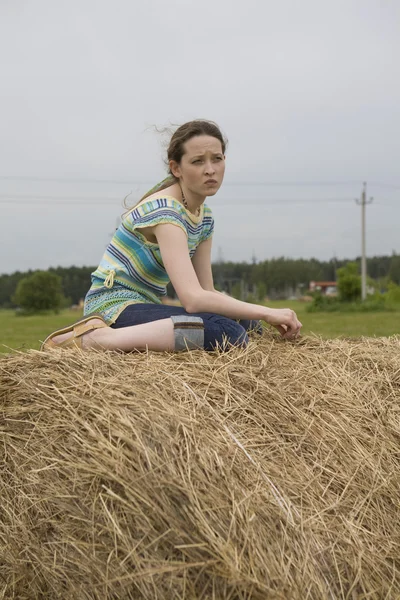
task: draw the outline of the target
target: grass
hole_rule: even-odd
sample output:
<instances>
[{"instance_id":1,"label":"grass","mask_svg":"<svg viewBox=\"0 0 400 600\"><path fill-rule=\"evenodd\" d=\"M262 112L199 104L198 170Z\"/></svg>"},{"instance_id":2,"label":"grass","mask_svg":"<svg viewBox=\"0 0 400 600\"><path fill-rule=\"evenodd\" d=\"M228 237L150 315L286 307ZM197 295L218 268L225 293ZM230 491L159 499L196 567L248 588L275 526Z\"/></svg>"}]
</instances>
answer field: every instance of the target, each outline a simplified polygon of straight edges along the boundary
<instances>
[{"instance_id":1,"label":"grass","mask_svg":"<svg viewBox=\"0 0 400 600\"><path fill-rule=\"evenodd\" d=\"M281 308L286 307L294 309L303 325L302 332L306 334L314 333L326 338L345 337L374 336L380 337L400 334L400 312L348 313L306 313L306 304L298 301L270 301L269 306L273 308ZM6 353L13 349L25 350L30 348L39 349L41 340L54 330L74 322L81 317L81 312L74 310L65 310L57 314L29 316L17 316L14 310L0 310L0 352Z\"/></svg>"},{"instance_id":2,"label":"grass","mask_svg":"<svg viewBox=\"0 0 400 600\"><path fill-rule=\"evenodd\" d=\"M45 339L46 336L54 330L69 324L81 318L81 311L71 310L66 310L62 311L58 314L50 313L46 315L18 316L14 310L0 310L0 352L8 352L12 349L24 350L29 348L40 349L40 341Z\"/></svg>"},{"instance_id":3,"label":"grass","mask_svg":"<svg viewBox=\"0 0 400 600\"><path fill-rule=\"evenodd\" d=\"M385 337L397 334L400 334L400 310L389 312L369 312L363 313L351 312L310 313L306 312L307 303L296 301L275 301L269 303L269 306L275 308L282 308L287 307L291 308L296 312L299 319L303 323L302 333L308 334L314 333L326 338L370 336L368 337Z\"/></svg>"}]
</instances>

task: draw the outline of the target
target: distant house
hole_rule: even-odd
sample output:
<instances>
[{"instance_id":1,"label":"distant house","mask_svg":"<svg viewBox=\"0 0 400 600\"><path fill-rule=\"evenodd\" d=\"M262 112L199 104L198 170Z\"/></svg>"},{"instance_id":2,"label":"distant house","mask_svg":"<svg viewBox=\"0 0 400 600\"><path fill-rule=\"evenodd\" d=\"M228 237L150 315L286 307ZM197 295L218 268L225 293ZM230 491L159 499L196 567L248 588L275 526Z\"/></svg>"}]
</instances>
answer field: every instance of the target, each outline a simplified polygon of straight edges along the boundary
<instances>
[{"instance_id":1,"label":"distant house","mask_svg":"<svg viewBox=\"0 0 400 600\"><path fill-rule=\"evenodd\" d=\"M320 291L322 295L331 296L337 296L337 282L333 281L310 281L309 290L311 292Z\"/></svg>"}]
</instances>

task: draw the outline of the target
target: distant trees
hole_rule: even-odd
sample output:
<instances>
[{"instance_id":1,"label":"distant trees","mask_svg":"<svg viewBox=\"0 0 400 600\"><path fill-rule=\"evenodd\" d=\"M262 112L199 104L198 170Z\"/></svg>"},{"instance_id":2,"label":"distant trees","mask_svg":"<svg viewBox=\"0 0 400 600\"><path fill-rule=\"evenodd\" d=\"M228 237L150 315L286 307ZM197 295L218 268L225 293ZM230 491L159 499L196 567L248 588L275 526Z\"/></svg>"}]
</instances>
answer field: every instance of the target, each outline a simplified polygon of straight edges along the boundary
<instances>
[{"instance_id":1,"label":"distant trees","mask_svg":"<svg viewBox=\"0 0 400 600\"><path fill-rule=\"evenodd\" d=\"M400 255L399 255L394 254L391 258L390 266L388 274L391 281L399 285L400 285Z\"/></svg>"},{"instance_id":2,"label":"distant trees","mask_svg":"<svg viewBox=\"0 0 400 600\"><path fill-rule=\"evenodd\" d=\"M72 266L67 268L60 267L48 269L50 272L54 273L60 277L62 281L63 294L70 300L70 304L79 304L79 301L84 298L91 285L91 274L97 267L86 267L88 266L80 267Z\"/></svg>"},{"instance_id":3,"label":"distant trees","mask_svg":"<svg viewBox=\"0 0 400 600\"><path fill-rule=\"evenodd\" d=\"M59 267L49 269L49 272L54 274L61 278L62 292L63 296L68 299L69 304L78 304L80 300L84 297L90 286L90 274L94 271L96 267L80 267L72 266L67 268ZM19 281L33 274L36 271L28 271L26 272L16 272L12 274L8 274L0 275L0 308L15 308L18 304L14 301L14 297Z\"/></svg>"},{"instance_id":4,"label":"distant trees","mask_svg":"<svg viewBox=\"0 0 400 600\"><path fill-rule=\"evenodd\" d=\"M335 281L337 277L337 271L346 265L349 261L334 259L327 261L320 261L314 258L310 259L293 259L282 257L278 257L256 263L250 263L218 262L213 264L214 283L219 291L225 291L240 298L244 295L245 299L251 297L261 300L266 295L271 298L286 298L297 290L307 293L310 280L319 281ZM90 276L96 267L80 267L73 266L66 268L60 267L52 268L47 271L61 277L62 295L67 298L70 304L77 304L84 297L90 286ZM375 256L367 259L367 267L368 275L377 282L377 287L382 291L386 290L389 280L400 285L400 256L395 253L391 256ZM11 274L0 275L0 308L14 308L17 302L13 301L19 281L33 274L33 270L24 273L18 272ZM173 287L168 285L168 295L174 295ZM361 260L355 259L358 266Z\"/></svg>"},{"instance_id":5,"label":"distant trees","mask_svg":"<svg viewBox=\"0 0 400 600\"><path fill-rule=\"evenodd\" d=\"M392 282L389 282L388 286L388 290L386 296L386 303L389 307L394 306L400 306L400 286L399 286Z\"/></svg>"},{"instance_id":6,"label":"distant trees","mask_svg":"<svg viewBox=\"0 0 400 600\"><path fill-rule=\"evenodd\" d=\"M359 300L361 296L361 278L358 271L358 265L354 262L349 262L346 266L342 267L337 270L337 285L339 297L340 300L346 302L350 302Z\"/></svg>"},{"instance_id":7,"label":"distant trees","mask_svg":"<svg viewBox=\"0 0 400 600\"><path fill-rule=\"evenodd\" d=\"M51 310L58 311L62 304L63 299L61 278L54 273L42 271L38 271L20 280L17 286L13 301L27 313L33 313Z\"/></svg>"},{"instance_id":8,"label":"distant trees","mask_svg":"<svg viewBox=\"0 0 400 600\"><path fill-rule=\"evenodd\" d=\"M32 270L24 273L18 271L12 274L2 275L0 277L0 308L12 308L16 306L13 301L13 297L15 293L18 284L20 280L32 273Z\"/></svg>"}]
</instances>

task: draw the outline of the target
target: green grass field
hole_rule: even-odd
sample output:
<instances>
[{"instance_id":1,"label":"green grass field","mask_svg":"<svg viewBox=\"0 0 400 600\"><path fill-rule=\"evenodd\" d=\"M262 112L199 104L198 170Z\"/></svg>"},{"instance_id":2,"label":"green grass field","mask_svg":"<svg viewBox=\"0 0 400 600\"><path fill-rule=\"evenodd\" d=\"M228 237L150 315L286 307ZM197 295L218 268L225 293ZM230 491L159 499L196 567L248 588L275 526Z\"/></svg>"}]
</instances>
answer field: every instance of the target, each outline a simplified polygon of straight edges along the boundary
<instances>
[{"instance_id":1,"label":"green grass field","mask_svg":"<svg viewBox=\"0 0 400 600\"><path fill-rule=\"evenodd\" d=\"M276 301L269 303L269 306L277 308L288 307L294 309L303 324L302 332L305 334L314 333L327 338L342 337L377 336L388 336L400 333L400 312L362 313L306 313L306 304L298 301ZM82 316L80 312L69 310L62 311L59 315L54 314L35 316L17 316L14 310L0 310L0 352L6 353L13 349L25 350L30 348L39 349L41 340L54 330L74 322Z\"/></svg>"}]
</instances>

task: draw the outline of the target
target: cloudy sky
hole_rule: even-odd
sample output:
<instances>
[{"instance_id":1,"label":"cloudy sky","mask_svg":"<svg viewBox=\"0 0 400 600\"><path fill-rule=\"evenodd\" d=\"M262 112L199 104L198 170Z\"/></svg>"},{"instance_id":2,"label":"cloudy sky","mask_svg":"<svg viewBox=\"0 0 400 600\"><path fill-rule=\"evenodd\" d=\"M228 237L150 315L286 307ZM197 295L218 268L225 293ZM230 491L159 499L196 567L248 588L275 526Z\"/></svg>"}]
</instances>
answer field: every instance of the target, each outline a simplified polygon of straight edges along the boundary
<instances>
[{"instance_id":1,"label":"cloudy sky","mask_svg":"<svg viewBox=\"0 0 400 600\"><path fill-rule=\"evenodd\" d=\"M367 210L367 255L400 253L400 79L398 70L400 51L400 3L396 0L167 0L64 0L0 0L0 273L62 265L97 265L116 223L126 195L132 203L164 176L163 155L167 137L155 130L196 118L216 120L229 139L225 182L218 194L209 200L215 218L214 259L250 261L253 255L260 261L274 256L331 258L354 257L360 254L360 208L355 201L367 181L367 196L375 198Z\"/></svg>"}]
</instances>

